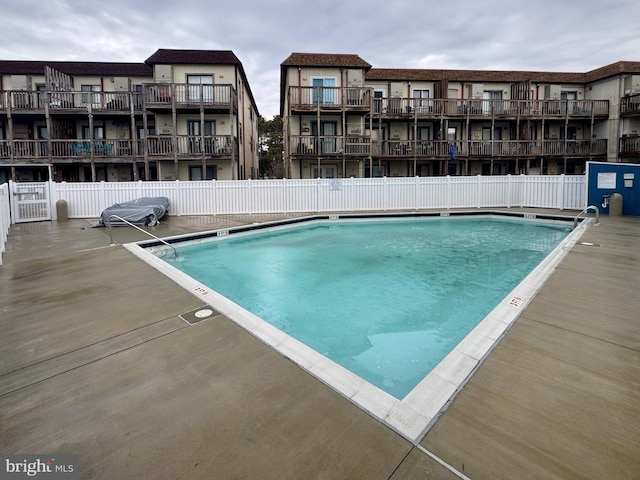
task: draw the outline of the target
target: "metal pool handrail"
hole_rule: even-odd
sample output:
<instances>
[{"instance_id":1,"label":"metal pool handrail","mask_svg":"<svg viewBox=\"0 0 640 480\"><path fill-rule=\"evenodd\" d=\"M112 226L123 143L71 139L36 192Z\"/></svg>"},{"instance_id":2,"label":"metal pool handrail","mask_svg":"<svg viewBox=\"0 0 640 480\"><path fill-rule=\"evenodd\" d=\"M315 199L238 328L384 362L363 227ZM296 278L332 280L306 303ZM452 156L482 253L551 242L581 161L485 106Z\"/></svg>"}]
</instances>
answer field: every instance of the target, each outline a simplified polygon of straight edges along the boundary
<instances>
[{"instance_id":1,"label":"metal pool handrail","mask_svg":"<svg viewBox=\"0 0 640 480\"><path fill-rule=\"evenodd\" d=\"M599 226L599 210L596 206L592 205L588 206L584 209L574 218L574 222L573 227L574 229L577 225L578 219L582 214L587 212L590 209L594 209L596 214L596 221L595 226Z\"/></svg>"},{"instance_id":2,"label":"metal pool handrail","mask_svg":"<svg viewBox=\"0 0 640 480\"><path fill-rule=\"evenodd\" d=\"M110 241L111 245L114 245L112 234L111 225L111 219L115 218L140 231L148 235L158 241L164 244L172 249L176 258L177 256L177 252L175 248L167 242L163 240L149 232L139 227L117 215L113 214L108 217L107 221L107 225L109 229L109 233Z\"/></svg>"}]
</instances>

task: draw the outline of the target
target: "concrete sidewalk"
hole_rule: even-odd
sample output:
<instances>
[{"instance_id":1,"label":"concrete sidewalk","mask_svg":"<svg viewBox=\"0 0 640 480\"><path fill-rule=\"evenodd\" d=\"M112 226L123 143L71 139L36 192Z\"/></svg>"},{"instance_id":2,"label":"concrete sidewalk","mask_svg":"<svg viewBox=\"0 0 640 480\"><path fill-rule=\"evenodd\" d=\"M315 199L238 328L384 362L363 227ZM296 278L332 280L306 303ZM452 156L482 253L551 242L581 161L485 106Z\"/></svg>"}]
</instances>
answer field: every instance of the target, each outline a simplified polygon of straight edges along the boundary
<instances>
[{"instance_id":1,"label":"concrete sidewalk","mask_svg":"<svg viewBox=\"0 0 640 480\"><path fill-rule=\"evenodd\" d=\"M589 229L582 240L600 246L576 246L510 331L423 440L418 449L221 315L190 326L178 317L202 306L198 299L109 240L107 229L92 228L90 220L13 225L0 274L0 453L78 453L80 478L216 478L447 479L459 478L422 451L427 449L472 479L520 478L636 478L640 467L640 324L637 313L640 309L640 219L603 218L600 226ZM170 217L152 230L159 237L278 219L282 216L218 216L214 217ZM147 239L141 233L125 228L113 229L117 242Z\"/></svg>"}]
</instances>

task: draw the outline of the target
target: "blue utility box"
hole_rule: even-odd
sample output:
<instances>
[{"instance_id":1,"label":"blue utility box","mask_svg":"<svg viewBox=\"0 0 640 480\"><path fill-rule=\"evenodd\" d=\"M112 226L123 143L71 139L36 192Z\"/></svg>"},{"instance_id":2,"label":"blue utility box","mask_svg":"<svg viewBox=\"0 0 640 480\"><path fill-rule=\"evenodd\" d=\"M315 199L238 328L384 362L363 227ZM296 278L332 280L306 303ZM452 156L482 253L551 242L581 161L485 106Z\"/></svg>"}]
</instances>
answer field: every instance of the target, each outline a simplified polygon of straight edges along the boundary
<instances>
[{"instance_id":1,"label":"blue utility box","mask_svg":"<svg viewBox=\"0 0 640 480\"><path fill-rule=\"evenodd\" d=\"M622 195L622 216L640 216L640 165L603 162L587 162L586 174L588 179L587 190L588 205L595 205L604 214L609 214L609 199L612 194L617 193Z\"/></svg>"}]
</instances>

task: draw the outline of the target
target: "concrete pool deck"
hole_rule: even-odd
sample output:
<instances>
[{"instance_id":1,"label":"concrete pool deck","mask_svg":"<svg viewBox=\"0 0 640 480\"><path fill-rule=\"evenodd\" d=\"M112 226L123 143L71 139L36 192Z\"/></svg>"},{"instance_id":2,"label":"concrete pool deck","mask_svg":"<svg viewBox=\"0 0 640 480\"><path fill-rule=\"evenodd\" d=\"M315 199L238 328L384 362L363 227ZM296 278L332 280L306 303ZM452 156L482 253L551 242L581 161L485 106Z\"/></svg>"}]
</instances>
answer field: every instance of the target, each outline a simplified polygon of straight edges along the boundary
<instances>
[{"instance_id":1,"label":"concrete pool deck","mask_svg":"<svg viewBox=\"0 0 640 480\"><path fill-rule=\"evenodd\" d=\"M0 273L0 453L71 453L79 455L80 478L397 478L460 478L424 453L428 450L470 478L636 478L640 467L640 294L640 219L601 217L601 226L589 228L581 240L598 246L576 245L510 330L417 447L407 441L221 315L190 326L178 317L202 306L202 302L119 246L110 247L107 229L92 229L93 220L12 225ZM160 237L279 219L280 215L171 217L151 230ZM114 227L114 239L121 243L146 239L139 231ZM534 213L567 213L534 209Z\"/></svg>"}]
</instances>

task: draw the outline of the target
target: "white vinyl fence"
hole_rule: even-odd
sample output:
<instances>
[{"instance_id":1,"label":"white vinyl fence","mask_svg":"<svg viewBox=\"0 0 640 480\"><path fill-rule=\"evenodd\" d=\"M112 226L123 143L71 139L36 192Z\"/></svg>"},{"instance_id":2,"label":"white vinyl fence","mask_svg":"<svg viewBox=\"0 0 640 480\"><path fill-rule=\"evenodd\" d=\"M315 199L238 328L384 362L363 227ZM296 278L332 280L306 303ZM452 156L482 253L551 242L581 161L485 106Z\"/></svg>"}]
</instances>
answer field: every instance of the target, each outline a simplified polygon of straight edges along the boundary
<instances>
[{"instance_id":1,"label":"white vinyl fence","mask_svg":"<svg viewBox=\"0 0 640 480\"><path fill-rule=\"evenodd\" d=\"M583 209L586 205L586 177L582 175L536 176L506 176L447 177L369 178L285 180L196 181L148 182L53 183L51 189L52 207L59 200L66 200L69 218L96 218L108 206L142 197L164 196L170 199L170 215L249 214L261 213L342 212L466 208L519 207L535 207L565 209Z\"/></svg>"},{"instance_id":2,"label":"white vinyl fence","mask_svg":"<svg viewBox=\"0 0 640 480\"><path fill-rule=\"evenodd\" d=\"M10 211L9 189L9 185L6 183L0 185L0 265L2 265L2 255L6 248L6 243L9 229L11 224Z\"/></svg>"}]
</instances>

